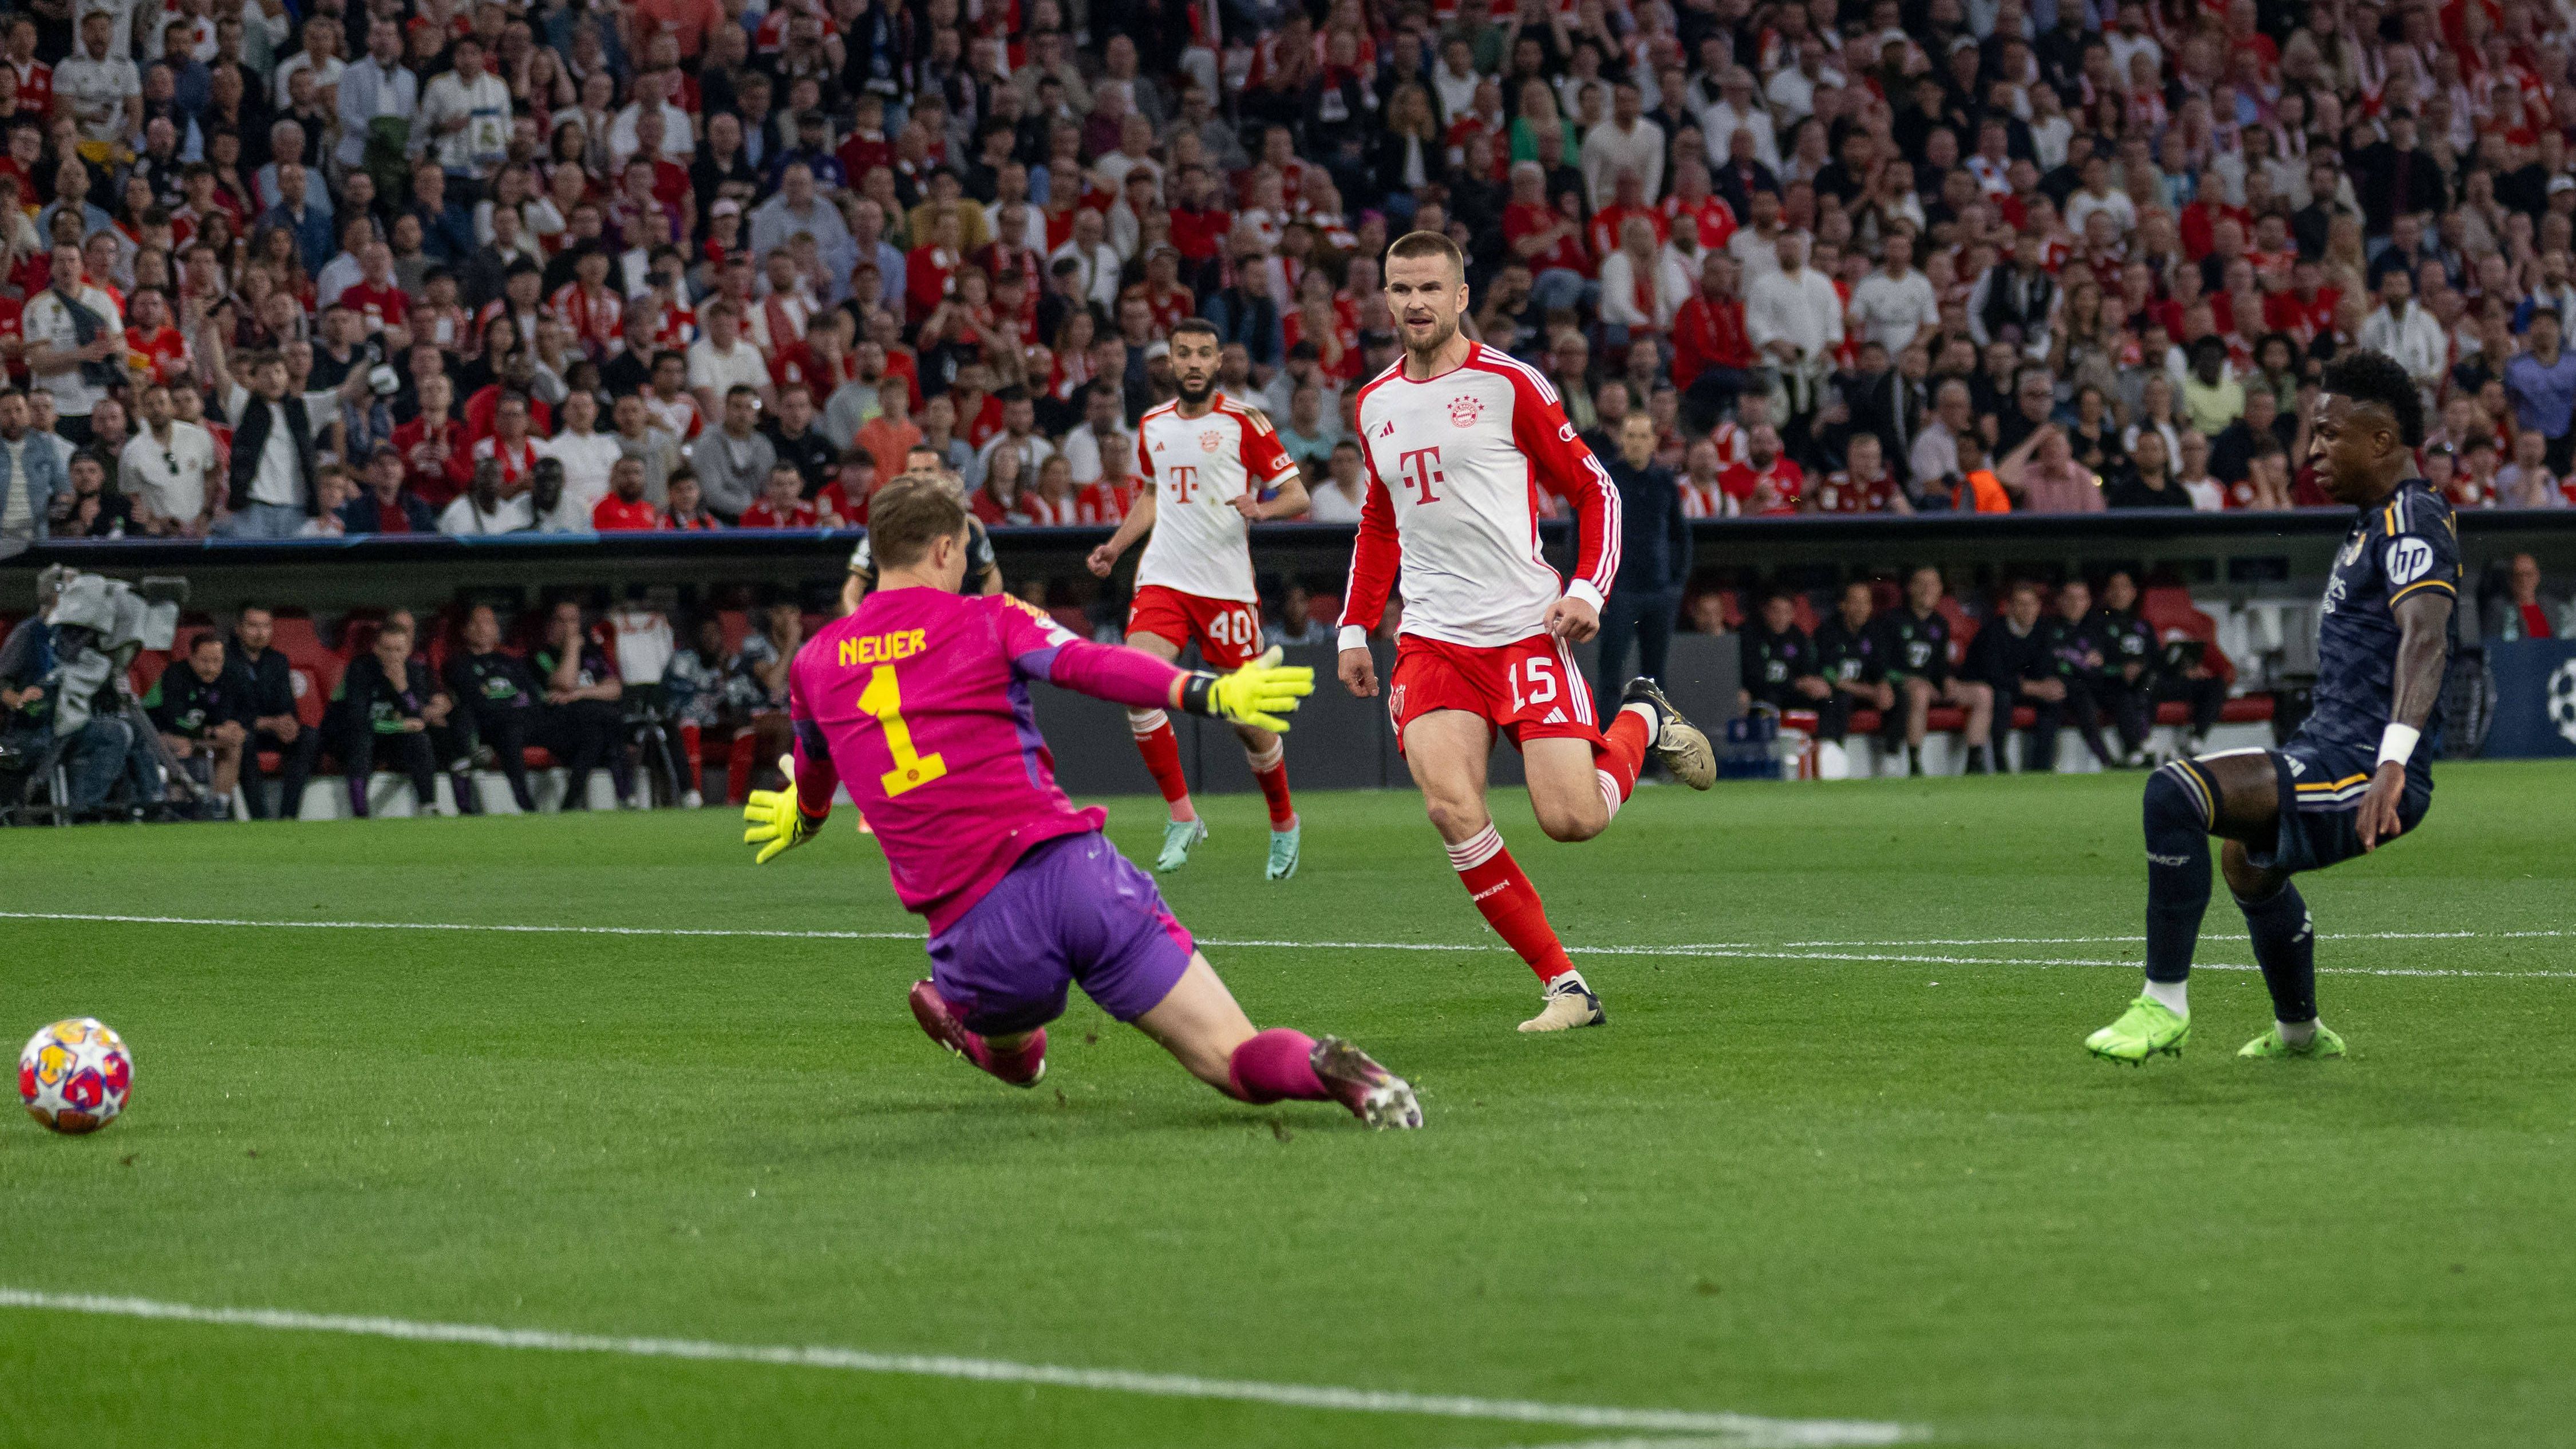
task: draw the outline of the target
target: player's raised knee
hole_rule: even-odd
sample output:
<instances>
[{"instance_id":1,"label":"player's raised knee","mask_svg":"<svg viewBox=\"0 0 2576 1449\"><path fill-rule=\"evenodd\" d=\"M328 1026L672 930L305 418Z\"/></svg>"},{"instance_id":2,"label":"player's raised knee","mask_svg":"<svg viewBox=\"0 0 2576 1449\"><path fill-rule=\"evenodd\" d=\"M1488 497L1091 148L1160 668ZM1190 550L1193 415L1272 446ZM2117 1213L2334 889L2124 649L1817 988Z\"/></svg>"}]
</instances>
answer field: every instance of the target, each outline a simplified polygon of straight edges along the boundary
<instances>
[{"instance_id":1,"label":"player's raised knee","mask_svg":"<svg viewBox=\"0 0 2576 1449\"><path fill-rule=\"evenodd\" d=\"M1542 802L1533 800L1534 814L1543 833L1553 840L1563 843L1581 842L1601 834L1609 824L1610 814L1595 801L1587 811L1581 803Z\"/></svg>"},{"instance_id":2,"label":"player's raised knee","mask_svg":"<svg viewBox=\"0 0 2576 1449\"><path fill-rule=\"evenodd\" d=\"M2179 826L2207 832L2214 814L2206 780L2187 763L2178 761L2151 772L2143 791L2143 816L2149 832Z\"/></svg>"}]
</instances>

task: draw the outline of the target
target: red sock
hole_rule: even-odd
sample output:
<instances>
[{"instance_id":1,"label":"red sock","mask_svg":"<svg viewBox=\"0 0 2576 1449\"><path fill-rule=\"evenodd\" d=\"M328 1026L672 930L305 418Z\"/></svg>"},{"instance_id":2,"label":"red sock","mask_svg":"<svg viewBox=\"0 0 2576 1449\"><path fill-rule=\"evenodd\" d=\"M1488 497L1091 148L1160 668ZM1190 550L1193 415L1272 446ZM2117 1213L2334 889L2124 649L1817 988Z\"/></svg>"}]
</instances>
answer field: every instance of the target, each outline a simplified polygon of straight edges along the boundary
<instances>
[{"instance_id":1,"label":"red sock","mask_svg":"<svg viewBox=\"0 0 2576 1449\"><path fill-rule=\"evenodd\" d=\"M1331 1095L1312 1068L1311 1058L1315 1045L1313 1038L1293 1029L1275 1028L1259 1032L1236 1048L1230 1060L1230 1095L1255 1106L1282 1100L1331 1100Z\"/></svg>"},{"instance_id":2,"label":"red sock","mask_svg":"<svg viewBox=\"0 0 2576 1449\"><path fill-rule=\"evenodd\" d=\"M1505 848L1497 830L1490 825L1468 841L1448 847L1451 862L1490 926L1519 954L1544 983L1573 969L1570 959L1549 924L1537 892Z\"/></svg>"},{"instance_id":3,"label":"red sock","mask_svg":"<svg viewBox=\"0 0 2576 1449\"><path fill-rule=\"evenodd\" d=\"M1169 807L1170 818L1176 822L1185 822L1196 818L1180 759L1176 734L1163 710L1132 711L1128 712L1131 729L1143 760Z\"/></svg>"},{"instance_id":4,"label":"red sock","mask_svg":"<svg viewBox=\"0 0 2576 1449\"><path fill-rule=\"evenodd\" d=\"M1284 747L1275 737L1266 754L1246 753L1255 779L1266 799L1271 828L1275 831L1287 830L1296 820L1284 764Z\"/></svg>"},{"instance_id":5,"label":"red sock","mask_svg":"<svg viewBox=\"0 0 2576 1449\"><path fill-rule=\"evenodd\" d=\"M1603 743L1595 748L1596 771L1605 803L1613 816L1634 790L1648 744L1646 721L1634 712L1623 709L1603 734Z\"/></svg>"}]
</instances>

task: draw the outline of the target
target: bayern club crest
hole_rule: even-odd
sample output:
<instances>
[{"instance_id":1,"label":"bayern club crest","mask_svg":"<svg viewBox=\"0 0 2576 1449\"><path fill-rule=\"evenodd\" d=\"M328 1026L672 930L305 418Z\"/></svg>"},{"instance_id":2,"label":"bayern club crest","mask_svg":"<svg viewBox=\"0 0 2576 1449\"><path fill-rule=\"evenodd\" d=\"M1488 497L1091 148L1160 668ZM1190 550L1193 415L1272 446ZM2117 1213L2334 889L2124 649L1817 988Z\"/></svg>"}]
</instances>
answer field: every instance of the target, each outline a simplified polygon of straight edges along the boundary
<instances>
[{"instance_id":1,"label":"bayern club crest","mask_svg":"<svg viewBox=\"0 0 2576 1449\"><path fill-rule=\"evenodd\" d=\"M1454 425L1463 428L1473 425L1482 415L1486 407L1480 398L1470 395L1463 395L1451 400L1448 410Z\"/></svg>"},{"instance_id":2,"label":"bayern club crest","mask_svg":"<svg viewBox=\"0 0 2576 1449\"><path fill-rule=\"evenodd\" d=\"M1218 453L1223 445L1223 435L1219 430L1211 429L1199 434L1199 444L1204 452L1212 455Z\"/></svg>"}]
</instances>

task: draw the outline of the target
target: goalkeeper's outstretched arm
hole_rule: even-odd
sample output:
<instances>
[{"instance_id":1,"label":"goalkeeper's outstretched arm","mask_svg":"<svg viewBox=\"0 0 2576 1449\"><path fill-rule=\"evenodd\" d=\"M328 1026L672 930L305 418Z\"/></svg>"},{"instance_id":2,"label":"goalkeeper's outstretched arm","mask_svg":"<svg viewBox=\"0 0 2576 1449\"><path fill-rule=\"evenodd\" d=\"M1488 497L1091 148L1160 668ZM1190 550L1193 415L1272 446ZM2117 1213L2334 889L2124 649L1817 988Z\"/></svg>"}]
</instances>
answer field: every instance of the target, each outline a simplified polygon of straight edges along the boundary
<instances>
[{"instance_id":1,"label":"goalkeeper's outstretched arm","mask_svg":"<svg viewBox=\"0 0 2576 1449\"><path fill-rule=\"evenodd\" d=\"M1289 726L1285 718L1313 688L1311 667L1281 665L1278 648L1226 675L1180 670L1138 649L1066 638L1052 641L1017 658L1022 671L1074 692L1139 709L1171 709L1283 733Z\"/></svg>"}]
</instances>

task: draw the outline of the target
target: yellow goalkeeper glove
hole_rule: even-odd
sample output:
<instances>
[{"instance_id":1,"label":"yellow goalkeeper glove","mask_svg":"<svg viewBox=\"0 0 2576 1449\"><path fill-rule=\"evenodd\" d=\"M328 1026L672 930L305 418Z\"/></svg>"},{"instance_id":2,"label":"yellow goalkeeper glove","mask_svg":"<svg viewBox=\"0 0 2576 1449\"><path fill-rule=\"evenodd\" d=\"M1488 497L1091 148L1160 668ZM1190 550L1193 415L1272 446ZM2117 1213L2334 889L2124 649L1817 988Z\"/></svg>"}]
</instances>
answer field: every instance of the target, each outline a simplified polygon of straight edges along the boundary
<instances>
[{"instance_id":1,"label":"yellow goalkeeper glove","mask_svg":"<svg viewBox=\"0 0 2576 1449\"><path fill-rule=\"evenodd\" d=\"M1302 698L1314 692L1313 668L1305 666L1282 666L1283 651L1275 645L1259 658L1226 675L1197 675L1183 688L1185 710L1277 733L1287 732L1291 726L1282 716L1297 709Z\"/></svg>"},{"instance_id":2,"label":"yellow goalkeeper glove","mask_svg":"<svg viewBox=\"0 0 2576 1449\"><path fill-rule=\"evenodd\" d=\"M761 846L754 864L766 864L776 856L806 842L819 832L819 822L808 819L801 809L795 783L795 769L793 755L781 755L778 768L788 777L785 789L778 791L753 791L748 795L744 818L750 825L743 836L743 844Z\"/></svg>"}]
</instances>

